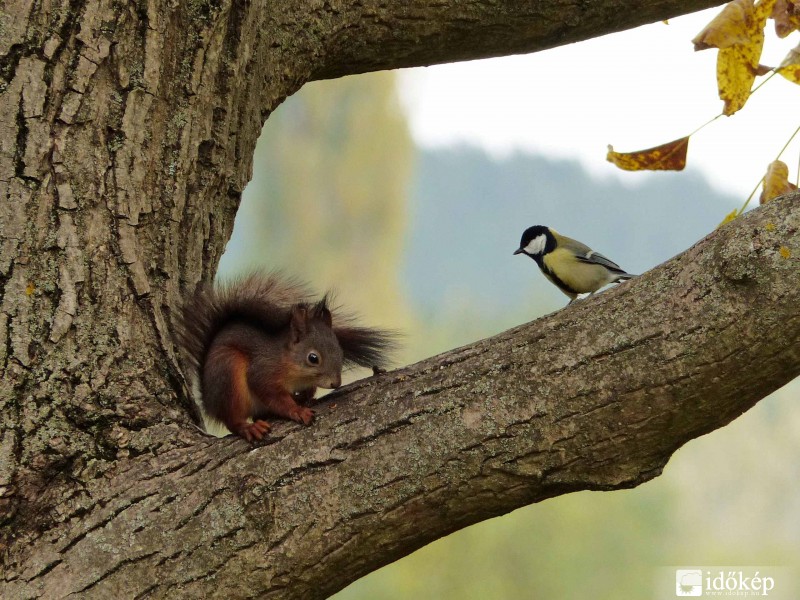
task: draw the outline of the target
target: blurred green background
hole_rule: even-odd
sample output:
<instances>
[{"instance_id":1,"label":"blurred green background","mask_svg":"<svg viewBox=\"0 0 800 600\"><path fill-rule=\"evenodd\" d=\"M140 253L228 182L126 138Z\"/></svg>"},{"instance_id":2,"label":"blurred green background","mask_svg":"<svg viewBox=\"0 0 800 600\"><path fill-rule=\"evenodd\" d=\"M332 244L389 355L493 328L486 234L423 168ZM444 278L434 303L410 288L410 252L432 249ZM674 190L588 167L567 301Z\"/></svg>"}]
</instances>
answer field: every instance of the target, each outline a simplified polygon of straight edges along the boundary
<instances>
[{"instance_id":1,"label":"blurred green background","mask_svg":"<svg viewBox=\"0 0 800 600\"><path fill-rule=\"evenodd\" d=\"M310 84L279 107L266 124L255 154L253 179L247 190L218 276L222 278L260 266L285 269L312 282L319 291L334 286L340 300L373 324L400 329L406 334L403 364L485 337L561 308L568 300L542 277L532 260L511 255L525 226L544 223L601 251L632 273L643 272L685 249L712 230L741 201L717 192L693 172L642 176L636 188L589 176L578 163L519 153L500 160L468 147L428 149L415 147L398 100L394 73L378 73ZM421 598L651 598L664 592L654 589L658 569L672 565L800 565L800 412L796 410L800 382L796 380L726 427L694 441L677 452L661 477L632 491L581 492L555 498L457 532L358 581L335 596L339 600Z\"/></svg>"}]
</instances>

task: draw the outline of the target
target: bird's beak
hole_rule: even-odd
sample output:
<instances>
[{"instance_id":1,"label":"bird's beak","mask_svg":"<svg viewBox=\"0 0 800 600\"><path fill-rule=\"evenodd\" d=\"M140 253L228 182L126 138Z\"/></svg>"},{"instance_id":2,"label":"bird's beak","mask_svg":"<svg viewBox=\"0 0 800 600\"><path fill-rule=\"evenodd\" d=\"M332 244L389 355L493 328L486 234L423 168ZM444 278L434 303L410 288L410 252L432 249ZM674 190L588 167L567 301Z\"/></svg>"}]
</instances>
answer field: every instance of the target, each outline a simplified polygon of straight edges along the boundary
<instances>
[{"instance_id":1,"label":"bird's beak","mask_svg":"<svg viewBox=\"0 0 800 600\"><path fill-rule=\"evenodd\" d=\"M523 248L519 248L513 252L513 255L516 255L524 252Z\"/></svg>"}]
</instances>

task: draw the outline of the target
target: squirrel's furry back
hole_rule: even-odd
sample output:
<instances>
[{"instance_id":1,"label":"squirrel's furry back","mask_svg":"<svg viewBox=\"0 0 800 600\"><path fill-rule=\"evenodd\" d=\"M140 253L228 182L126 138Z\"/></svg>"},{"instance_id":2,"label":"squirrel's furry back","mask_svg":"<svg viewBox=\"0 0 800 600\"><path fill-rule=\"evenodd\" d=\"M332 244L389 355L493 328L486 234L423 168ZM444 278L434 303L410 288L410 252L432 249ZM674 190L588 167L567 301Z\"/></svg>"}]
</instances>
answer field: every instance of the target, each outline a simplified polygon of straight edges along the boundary
<instances>
[{"instance_id":1,"label":"squirrel's furry back","mask_svg":"<svg viewBox=\"0 0 800 600\"><path fill-rule=\"evenodd\" d=\"M244 277L231 280L216 286L200 285L194 294L184 305L177 322L177 336L179 344L183 347L196 373L201 372L209 348L213 340L225 326L235 322L242 322L252 325L269 334L280 335L288 328L291 320L292 307L298 305L310 305L314 300L309 287L301 281L278 272L255 272ZM386 367L389 355L396 345L394 332L359 325L355 316L343 313L339 308L333 308L332 312L332 328L342 349L345 363L351 366ZM327 295L321 302L326 302L331 296Z\"/></svg>"},{"instance_id":2,"label":"squirrel's furry back","mask_svg":"<svg viewBox=\"0 0 800 600\"><path fill-rule=\"evenodd\" d=\"M193 296L183 305L178 321L177 335L180 345L184 348L193 367L199 372L204 363L206 354L213 340L224 327L234 322L248 323L268 333L279 334L289 326L292 306L310 302L312 292L301 282L278 273L253 273L215 286L199 284Z\"/></svg>"}]
</instances>

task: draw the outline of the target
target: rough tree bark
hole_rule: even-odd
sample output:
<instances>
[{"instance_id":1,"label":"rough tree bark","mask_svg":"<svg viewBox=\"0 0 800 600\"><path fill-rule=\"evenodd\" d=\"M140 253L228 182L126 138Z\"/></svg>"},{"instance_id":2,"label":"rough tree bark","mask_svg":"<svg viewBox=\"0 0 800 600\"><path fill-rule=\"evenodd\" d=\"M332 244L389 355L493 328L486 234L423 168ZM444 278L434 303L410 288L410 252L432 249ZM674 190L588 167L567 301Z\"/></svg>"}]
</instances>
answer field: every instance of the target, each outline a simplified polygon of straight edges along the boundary
<instances>
[{"instance_id":1,"label":"rough tree bark","mask_svg":"<svg viewBox=\"0 0 800 600\"><path fill-rule=\"evenodd\" d=\"M577 306L512 332L355 386L338 395L336 410L323 410L318 424L308 430L282 425L264 446L252 447L237 439L211 440L198 433L170 335L170 312L199 279L210 279L229 234L261 124L277 105L306 81L374 70L532 51L642 24L722 3L718 0L666 0L636 4L614 0L591 2L387 2L196 0L190 2L77 0L36 3L8 0L0 10L0 369L0 522L2 526L2 597L91 597L322 596L441 535L512 508L571 490L631 486L656 475L674 449L691 438L720 426L799 373L797 304L798 208L786 199L726 227L683 256L620 289Z\"/></svg>"}]
</instances>

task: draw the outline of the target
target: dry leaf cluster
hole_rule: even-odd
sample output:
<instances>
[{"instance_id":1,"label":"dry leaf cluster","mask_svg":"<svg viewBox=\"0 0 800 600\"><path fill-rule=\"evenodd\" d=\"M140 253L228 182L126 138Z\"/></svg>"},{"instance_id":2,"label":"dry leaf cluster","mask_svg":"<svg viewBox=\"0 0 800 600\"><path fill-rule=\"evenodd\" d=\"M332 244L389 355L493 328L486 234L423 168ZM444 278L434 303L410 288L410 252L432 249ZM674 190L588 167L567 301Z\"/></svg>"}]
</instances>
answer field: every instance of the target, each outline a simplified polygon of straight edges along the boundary
<instances>
[{"instance_id":1,"label":"dry leaf cluster","mask_svg":"<svg viewBox=\"0 0 800 600\"><path fill-rule=\"evenodd\" d=\"M795 84L800 84L800 44L791 50L778 67L770 67L759 64L764 43L767 20L773 18L776 36L784 38L800 27L800 0L732 0L692 41L696 50L718 49L717 76L719 95L723 102L722 115L730 116L742 108L754 91L753 86L756 77L770 73L777 73ZM623 170L683 170L686 164L689 138L703 127L689 135L649 149L625 153L616 152L609 144L607 159ZM777 159L769 165L761 182L763 186L760 200L761 204L798 188L789 179L789 167ZM749 201L749 197L742 207L727 215L723 224L741 214Z\"/></svg>"}]
</instances>

